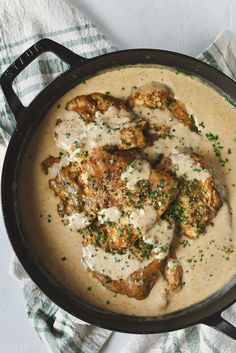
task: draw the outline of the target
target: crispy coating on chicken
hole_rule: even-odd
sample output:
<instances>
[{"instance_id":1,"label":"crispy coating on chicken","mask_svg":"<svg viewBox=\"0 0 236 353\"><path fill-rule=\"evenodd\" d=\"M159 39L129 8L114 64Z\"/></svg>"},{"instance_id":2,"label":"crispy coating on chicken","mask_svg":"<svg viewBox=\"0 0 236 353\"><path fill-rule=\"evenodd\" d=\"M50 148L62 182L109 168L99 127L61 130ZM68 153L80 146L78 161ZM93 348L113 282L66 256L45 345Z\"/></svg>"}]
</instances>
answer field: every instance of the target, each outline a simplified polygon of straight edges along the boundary
<instances>
[{"instance_id":1,"label":"crispy coating on chicken","mask_svg":"<svg viewBox=\"0 0 236 353\"><path fill-rule=\"evenodd\" d=\"M167 105L167 103L170 99L174 97L174 95L171 89L165 85L160 83L152 82L152 83L142 86L134 90L131 96L128 101L128 106L132 109L136 106L145 106L149 108L153 109L157 108L162 110L166 109Z\"/></svg>"},{"instance_id":2,"label":"crispy coating on chicken","mask_svg":"<svg viewBox=\"0 0 236 353\"><path fill-rule=\"evenodd\" d=\"M83 235L83 245L86 246L92 244L96 246L100 247L107 252L118 253L122 254L127 252L127 250L134 246L136 242L140 236L140 232L129 225L124 225L119 222L115 224L108 223L110 224L97 224L95 223L79 232ZM138 251L137 256L140 256L140 251Z\"/></svg>"},{"instance_id":3,"label":"crispy coating on chicken","mask_svg":"<svg viewBox=\"0 0 236 353\"><path fill-rule=\"evenodd\" d=\"M130 214L134 208L139 208L145 205L152 205L156 210L157 221L175 198L178 192L178 186L175 178L166 173L152 169L150 175L150 180L144 183L140 182L135 190L129 190L121 176L124 171L133 160L136 153L132 152L125 156L112 154L104 150L96 150L93 155L84 160L80 166L70 166L62 168L56 177L49 182L50 187L60 199L60 203L58 209L61 216L68 215L77 212L84 212L91 216L97 217L100 210L116 206L122 212L122 216L116 224L109 223L101 225L95 225L83 231L84 239L84 244L91 243L100 243L101 247L106 250L119 251L133 245L141 235L140 231L134 228L129 219ZM105 241L100 242L100 238Z\"/></svg>"},{"instance_id":4,"label":"crispy coating on chicken","mask_svg":"<svg viewBox=\"0 0 236 353\"><path fill-rule=\"evenodd\" d=\"M112 106L113 106L119 109L123 109L128 110L128 108L125 101L121 100L122 99L115 98L109 95L95 92L88 95L77 96L67 103L66 108L69 111L74 111L80 114L80 115L87 124L95 119L95 114L98 110L102 113L108 110Z\"/></svg>"},{"instance_id":5,"label":"crispy coating on chicken","mask_svg":"<svg viewBox=\"0 0 236 353\"><path fill-rule=\"evenodd\" d=\"M84 162L81 173L79 177L84 186L84 193L89 197L85 207L87 207L87 211L90 209L99 211L100 209L115 206L124 210L134 207L138 207L146 205L153 205L156 209L158 219L162 215L178 193L177 183L176 179L164 171L151 170L149 181L140 181L137 185L137 189L133 191L127 189L125 181L121 179L121 174L125 171L132 159L127 152L126 157L117 155L115 156L104 150L98 150Z\"/></svg>"},{"instance_id":6,"label":"crispy coating on chicken","mask_svg":"<svg viewBox=\"0 0 236 353\"><path fill-rule=\"evenodd\" d=\"M128 104L131 109L142 106L147 107L153 109L168 110L172 113L175 118L185 125L189 127L192 131L197 131L194 121L192 116L188 114L185 105L181 101L176 99L172 90L168 87L163 84L153 82L153 84L145 85L134 91L129 100L128 99Z\"/></svg>"},{"instance_id":7,"label":"crispy coating on chicken","mask_svg":"<svg viewBox=\"0 0 236 353\"><path fill-rule=\"evenodd\" d=\"M131 163L142 158L140 153L142 148L146 145L145 136L152 136L152 129L161 132L157 136L167 136L170 132L171 126L157 124L147 119L143 119L131 112L135 107L146 107L147 113L151 109L159 109L158 114L162 111L166 110L168 114L166 120L175 118L192 130L197 131L193 118L188 113L184 104L175 97L171 89L161 83L153 83L135 90L127 102L102 93L94 93L78 96L67 103L66 110L78 112L83 129L99 122L96 119L113 107L121 111L121 115L117 114L118 119L124 112L128 117L128 124L118 128L121 135L121 141L119 145L106 145L99 149L89 149L78 154L74 160L72 158L77 151L73 141L66 151L72 161L68 165L61 168L55 177L49 180L49 186L59 199L58 210L64 224L70 223L68 216L78 213L84 213L85 217L89 216L89 223L78 231L82 237L84 247L91 245L102 248L106 252L123 254L127 253L137 257L141 261L149 259L148 265L134 272L127 277L115 280L97 271L87 268L91 275L109 290L140 300L147 297L158 278L162 274L167 283L166 294L171 293L181 288L182 284L183 269L176 257L174 250L178 245L177 235L184 235L193 239L197 238L213 220L222 204L221 198L214 184L213 176L209 173L206 179L190 179L178 174L170 156L162 156L155 168L150 167L150 175L148 180L139 180L133 189L128 188L127 180L121 176L126 173ZM151 238L139 228L132 223L131 213L147 206L154 206L155 222L167 220L171 226L174 236L169 238L163 230L160 244L155 226L151 225L147 232L155 231ZM116 222L101 218L100 212L115 206L120 214ZM53 164L60 162L61 158L50 156L42 163L42 169L46 175ZM191 154L192 162L209 172L208 167L203 158L195 154ZM57 125L64 122L59 119ZM163 250L159 250L158 246L162 246ZM65 132L62 126L62 134Z\"/></svg>"},{"instance_id":8,"label":"crispy coating on chicken","mask_svg":"<svg viewBox=\"0 0 236 353\"><path fill-rule=\"evenodd\" d=\"M93 277L97 278L101 282L103 286L116 293L122 294L134 298L138 300L142 300L148 296L158 277L159 276L159 272L162 262L158 260L153 260L147 267L134 272L129 277L125 279L113 280L108 276L106 276L98 272L91 270L89 270Z\"/></svg>"},{"instance_id":9,"label":"crispy coating on chicken","mask_svg":"<svg viewBox=\"0 0 236 353\"><path fill-rule=\"evenodd\" d=\"M114 107L120 110L129 111L128 105L122 100L111 96L106 94L98 93L92 93L89 95L84 95L78 96L73 99L66 104L66 109L70 111L74 111L80 114L80 116L87 124L95 120L96 112L105 113L110 107ZM117 147L120 149L125 150L133 148L141 148L145 147L145 139L143 134L143 130L146 124L145 120L141 119L138 116L135 120L124 126L120 129L121 137L121 141Z\"/></svg>"},{"instance_id":10,"label":"crispy coating on chicken","mask_svg":"<svg viewBox=\"0 0 236 353\"><path fill-rule=\"evenodd\" d=\"M177 259L175 254L172 254L167 260L164 272L164 277L167 281L167 286L166 290L168 294L169 293L179 290L181 288L182 284L183 269L181 265Z\"/></svg>"},{"instance_id":11,"label":"crispy coating on chicken","mask_svg":"<svg viewBox=\"0 0 236 353\"><path fill-rule=\"evenodd\" d=\"M214 184L213 176L209 173L209 175L205 181L196 179L188 180L182 176L181 183L180 192L167 213L167 217L175 222L180 228L180 233L192 239L196 238L205 231L206 226L210 224L214 217L217 215L218 211L222 205L222 200ZM172 162L170 157L163 157L158 167L162 170L165 170L175 176L175 167ZM190 157L204 170L208 170L208 167L203 157L194 154Z\"/></svg>"},{"instance_id":12,"label":"crispy coating on chicken","mask_svg":"<svg viewBox=\"0 0 236 353\"><path fill-rule=\"evenodd\" d=\"M63 167L58 173L54 179L49 179L49 186L60 199L60 203L59 203L58 208L59 214L63 217L66 213L66 215L70 215L75 212L81 212L83 203L82 200L82 189L77 180L77 173L72 171L69 167Z\"/></svg>"},{"instance_id":13,"label":"crispy coating on chicken","mask_svg":"<svg viewBox=\"0 0 236 353\"><path fill-rule=\"evenodd\" d=\"M126 150L134 148L144 148L146 144L144 135L143 134L142 130L143 126L142 127L138 126L128 126L130 127L125 127L125 128L121 130L121 142L117 147L122 150Z\"/></svg>"}]
</instances>

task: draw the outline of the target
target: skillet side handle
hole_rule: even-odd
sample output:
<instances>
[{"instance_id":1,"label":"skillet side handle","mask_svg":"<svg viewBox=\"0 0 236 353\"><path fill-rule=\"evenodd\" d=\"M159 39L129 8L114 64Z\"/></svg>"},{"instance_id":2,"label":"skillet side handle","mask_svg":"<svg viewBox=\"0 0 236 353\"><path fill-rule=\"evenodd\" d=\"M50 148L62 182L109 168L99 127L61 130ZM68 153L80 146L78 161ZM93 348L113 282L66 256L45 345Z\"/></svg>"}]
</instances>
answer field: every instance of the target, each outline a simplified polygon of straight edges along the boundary
<instances>
[{"instance_id":1,"label":"skillet side handle","mask_svg":"<svg viewBox=\"0 0 236 353\"><path fill-rule=\"evenodd\" d=\"M231 338L235 340L236 340L236 327L235 327L221 317L221 313L220 313L215 316L210 318L203 322L205 324L216 329L216 330L225 334Z\"/></svg>"},{"instance_id":2,"label":"skillet side handle","mask_svg":"<svg viewBox=\"0 0 236 353\"><path fill-rule=\"evenodd\" d=\"M84 62L88 60L76 54L67 48L56 42L50 39L44 38L39 41L32 46L23 53L20 57L16 59L2 75L0 78L0 85L3 91L7 101L17 121L26 108L22 103L12 88L12 84L14 80L18 75L21 72L33 61L41 54L45 52L52 52L58 56L61 60L67 63L70 67L76 64Z\"/></svg>"}]
</instances>

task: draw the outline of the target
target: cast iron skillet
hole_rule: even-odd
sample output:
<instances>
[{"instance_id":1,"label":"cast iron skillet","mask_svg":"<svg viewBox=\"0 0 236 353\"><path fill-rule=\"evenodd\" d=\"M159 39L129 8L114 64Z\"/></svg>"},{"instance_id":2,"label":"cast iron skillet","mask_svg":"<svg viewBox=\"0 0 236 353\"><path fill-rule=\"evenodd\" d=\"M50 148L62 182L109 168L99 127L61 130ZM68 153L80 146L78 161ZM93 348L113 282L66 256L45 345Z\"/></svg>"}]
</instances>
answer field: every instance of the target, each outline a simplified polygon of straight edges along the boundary
<instances>
[{"instance_id":1,"label":"cast iron skillet","mask_svg":"<svg viewBox=\"0 0 236 353\"><path fill-rule=\"evenodd\" d=\"M236 329L226 321L221 318L221 312L236 300L236 276L220 290L205 301L174 313L158 317L147 317L143 318L118 314L102 310L86 303L82 299L71 296L41 267L34 255L27 242L22 223L19 218L18 193L16 180L19 174L20 162L24 156L25 147L35 129L53 103L74 86L100 71L109 68L127 65L140 64L158 64L176 68L188 74L200 77L219 90L229 98L232 103L236 101L236 85L232 80L213 68L197 60L178 53L159 50L143 49L121 51L104 55L88 60L76 54L59 44L49 39L42 39L22 54L3 74L0 79L0 84L17 122L17 126L12 137L7 150L2 173L2 204L4 220L11 243L17 256L29 275L42 291L58 305L68 312L79 318L92 324L112 330L130 333L157 333L180 329L198 323L203 323L214 326L236 340ZM12 88L13 81L20 72L37 57L42 53L48 51L54 53L69 65L69 69L46 87L33 101L28 107L24 107Z\"/></svg>"}]
</instances>

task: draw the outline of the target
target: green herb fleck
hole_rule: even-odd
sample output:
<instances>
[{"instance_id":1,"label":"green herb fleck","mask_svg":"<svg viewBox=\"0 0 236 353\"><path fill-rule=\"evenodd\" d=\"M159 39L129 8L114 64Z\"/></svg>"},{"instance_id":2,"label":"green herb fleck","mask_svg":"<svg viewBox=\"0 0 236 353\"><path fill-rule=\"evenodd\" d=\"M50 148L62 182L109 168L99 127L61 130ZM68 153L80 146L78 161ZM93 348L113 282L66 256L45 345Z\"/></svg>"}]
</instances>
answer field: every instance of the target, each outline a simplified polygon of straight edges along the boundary
<instances>
[{"instance_id":1,"label":"green herb fleck","mask_svg":"<svg viewBox=\"0 0 236 353\"><path fill-rule=\"evenodd\" d=\"M218 139L218 135L215 135L211 133L206 133L206 136L209 141L217 141Z\"/></svg>"}]
</instances>

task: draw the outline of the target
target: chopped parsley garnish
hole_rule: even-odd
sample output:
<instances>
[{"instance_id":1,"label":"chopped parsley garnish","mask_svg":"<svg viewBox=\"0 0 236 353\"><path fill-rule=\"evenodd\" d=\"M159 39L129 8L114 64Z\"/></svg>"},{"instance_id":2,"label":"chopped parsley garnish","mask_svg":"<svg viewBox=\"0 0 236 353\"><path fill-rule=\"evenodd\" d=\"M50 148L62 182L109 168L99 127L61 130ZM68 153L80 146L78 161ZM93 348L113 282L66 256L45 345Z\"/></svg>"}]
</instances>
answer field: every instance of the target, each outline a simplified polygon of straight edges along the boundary
<instances>
[{"instance_id":1,"label":"chopped parsley garnish","mask_svg":"<svg viewBox=\"0 0 236 353\"><path fill-rule=\"evenodd\" d=\"M218 139L218 135L215 135L211 133L206 133L206 136L209 141L217 141Z\"/></svg>"},{"instance_id":2,"label":"chopped parsley garnish","mask_svg":"<svg viewBox=\"0 0 236 353\"><path fill-rule=\"evenodd\" d=\"M184 239L184 241L183 239L180 243L185 249L185 247L190 246L190 242L189 241Z\"/></svg>"},{"instance_id":3,"label":"chopped parsley garnish","mask_svg":"<svg viewBox=\"0 0 236 353\"><path fill-rule=\"evenodd\" d=\"M215 135L211 133L206 133L206 135L205 135L208 140L208 141L213 142L212 145L215 156L218 158L221 165L221 166L225 166L225 165L228 161L228 159L223 159L222 156L221 152L224 147L221 144L219 140L219 136L217 134Z\"/></svg>"},{"instance_id":4,"label":"chopped parsley garnish","mask_svg":"<svg viewBox=\"0 0 236 353\"><path fill-rule=\"evenodd\" d=\"M153 245L145 243L141 238L137 240L135 244L135 248L139 250L140 254L140 258L148 260L149 259L151 254L153 250Z\"/></svg>"},{"instance_id":5,"label":"chopped parsley garnish","mask_svg":"<svg viewBox=\"0 0 236 353\"><path fill-rule=\"evenodd\" d=\"M193 171L200 173L202 170L202 168L197 167L199 168L194 168Z\"/></svg>"},{"instance_id":6,"label":"chopped parsley garnish","mask_svg":"<svg viewBox=\"0 0 236 353\"><path fill-rule=\"evenodd\" d=\"M178 221L183 222L185 219L185 209L182 204L182 203L177 201L174 205L169 212L169 216L175 220Z\"/></svg>"}]
</instances>

